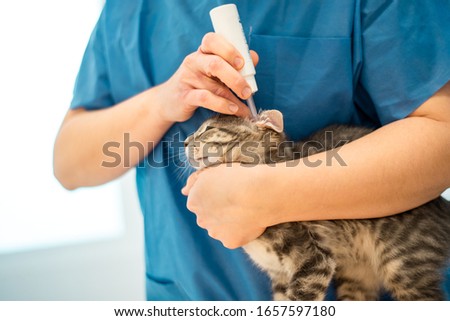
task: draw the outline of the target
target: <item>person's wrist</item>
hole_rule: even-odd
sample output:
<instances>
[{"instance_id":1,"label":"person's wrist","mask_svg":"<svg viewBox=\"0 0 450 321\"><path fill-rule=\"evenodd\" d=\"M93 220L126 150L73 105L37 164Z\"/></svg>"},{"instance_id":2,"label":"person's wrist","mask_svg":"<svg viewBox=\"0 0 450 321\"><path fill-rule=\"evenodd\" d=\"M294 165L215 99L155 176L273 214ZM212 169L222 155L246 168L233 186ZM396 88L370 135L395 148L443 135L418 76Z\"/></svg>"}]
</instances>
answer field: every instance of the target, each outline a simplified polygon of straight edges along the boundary
<instances>
[{"instance_id":1,"label":"person's wrist","mask_svg":"<svg viewBox=\"0 0 450 321\"><path fill-rule=\"evenodd\" d=\"M158 117L159 122L165 127L173 125L176 121L171 118L167 106L168 104L164 94L164 84L157 86L153 87L144 92L145 98L145 108L150 111L151 117Z\"/></svg>"},{"instance_id":2,"label":"person's wrist","mask_svg":"<svg viewBox=\"0 0 450 321\"><path fill-rule=\"evenodd\" d=\"M261 215L261 226L267 227L279 224L284 222L282 214L285 209L284 204L286 194L290 192L283 189L282 177L278 176L279 169L274 166L271 166L263 164L255 167L254 185L260 207L264 211L264 215Z\"/></svg>"},{"instance_id":3,"label":"person's wrist","mask_svg":"<svg viewBox=\"0 0 450 321\"><path fill-rule=\"evenodd\" d=\"M292 198L297 194L297 190L299 187L298 182L295 178L297 175L298 168L294 168L291 166L287 166L287 163L283 162L277 164L267 165L260 165L258 169L258 185L261 190L259 198L263 203L266 210L263 221L265 226L271 226L292 221L291 217L294 212L296 216L301 209L292 208L292 204L295 204Z\"/></svg>"}]
</instances>

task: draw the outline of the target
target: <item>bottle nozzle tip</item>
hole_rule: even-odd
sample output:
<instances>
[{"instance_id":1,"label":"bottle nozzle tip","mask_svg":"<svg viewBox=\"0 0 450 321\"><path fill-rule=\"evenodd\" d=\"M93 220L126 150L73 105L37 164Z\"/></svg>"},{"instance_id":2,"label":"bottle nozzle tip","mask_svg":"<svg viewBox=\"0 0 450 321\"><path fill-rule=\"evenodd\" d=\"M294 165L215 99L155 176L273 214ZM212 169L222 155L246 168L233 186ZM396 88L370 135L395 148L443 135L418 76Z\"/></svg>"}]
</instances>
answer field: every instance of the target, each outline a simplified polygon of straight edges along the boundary
<instances>
[{"instance_id":1,"label":"bottle nozzle tip","mask_svg":"<svg viewBox=\"0 0 450 321\"><path fill-rule=\"evenodd\" d=\"M250 109L251 113L253 118L256 119L258 118L258 114L256 108L256 106L254 102L253 96L250 96L247 100L247 104Z\"/></svg>"}]
</instances>

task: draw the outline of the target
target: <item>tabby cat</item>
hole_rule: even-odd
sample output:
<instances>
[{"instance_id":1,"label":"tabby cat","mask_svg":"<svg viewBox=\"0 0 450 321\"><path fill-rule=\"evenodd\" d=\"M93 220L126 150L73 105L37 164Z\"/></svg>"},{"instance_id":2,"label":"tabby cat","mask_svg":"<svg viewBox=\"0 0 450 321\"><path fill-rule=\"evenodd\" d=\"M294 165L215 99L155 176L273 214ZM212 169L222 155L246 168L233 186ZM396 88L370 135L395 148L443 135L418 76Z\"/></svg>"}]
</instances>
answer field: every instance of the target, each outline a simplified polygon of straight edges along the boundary
<instances>
[{"instance_id":1,"label":"tabby cat","mask_svg":"<svg viewBox=\"0 0 450 321\"><path fill-rule=\"evenodd\" d=\"M272 281L273 299L278 300L323 300L330 282L334 279L338 300L377 300L382 291L388 291L396 300L445 300L441 286L450 251L450 203L441 197L433 201L409 211L389 217L370 219L291 222L269 227L261 236L243 247L252 260L269 275ZM283 131L283 120L280 111L273 110L261 112L257 121L224 115L216 116L205 121L198 130L185 141L186 151L190 164L197 169L222 163L237 162L249 164L282 162L300 158L342 146L371 132L366 128L339 125L329 127L314 134L304 142L290 143Z\"/></svg>"}]
</instances>

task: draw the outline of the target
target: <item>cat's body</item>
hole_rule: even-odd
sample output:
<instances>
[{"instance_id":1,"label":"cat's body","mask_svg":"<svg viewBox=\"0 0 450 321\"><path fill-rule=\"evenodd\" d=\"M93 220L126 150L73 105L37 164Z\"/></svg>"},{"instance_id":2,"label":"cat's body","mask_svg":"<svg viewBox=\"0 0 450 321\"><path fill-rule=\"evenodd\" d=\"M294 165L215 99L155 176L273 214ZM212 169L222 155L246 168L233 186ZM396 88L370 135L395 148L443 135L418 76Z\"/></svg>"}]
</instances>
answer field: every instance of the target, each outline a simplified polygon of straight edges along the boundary
<instances>
[{"instance_id":1,"label":"cat's body","mask_svg":"<svg viewBox=\"0 0 450 321\"><path fill-rule=\"evenodd\" d=\"M387 290L396 300L444 300L442 288L443 275L450 253L450 204L442 198L438 198L410 211L388 217L373 219L291 222L270 227L257 239L244 246L245 250L255 263L268 273L272 281L273 297L277 300L322 300L332 279L334 279L337 291L337 298L343 300L377 300L382 289ZM196 133L186 140L191 165L200 168L226 162L238 162L251 164L280 162L297 159L340 146L370 133L371 129L345 126L332 126L315 134L304 142L288 143L280 127L280 119L274 122L267 118L258 123L231 116L222 116L207 120Z\"/></svg>"}]
</instances>

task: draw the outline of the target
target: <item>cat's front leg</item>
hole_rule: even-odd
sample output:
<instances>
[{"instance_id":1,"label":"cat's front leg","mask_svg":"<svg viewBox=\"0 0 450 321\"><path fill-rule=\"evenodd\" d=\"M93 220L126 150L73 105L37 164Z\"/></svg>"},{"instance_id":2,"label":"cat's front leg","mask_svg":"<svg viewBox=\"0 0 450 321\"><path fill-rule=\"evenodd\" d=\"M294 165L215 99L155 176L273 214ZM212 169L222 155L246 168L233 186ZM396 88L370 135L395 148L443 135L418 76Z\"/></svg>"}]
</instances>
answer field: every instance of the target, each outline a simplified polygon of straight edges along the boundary
<instances>
[{"instance_id":1,"label":"cat's front leg","mask_svg":"<svg viewBox=\"0 0 450 321\"><path fill-rule=\"evenodd\" d=\"M275 271L271 270L273 271L268 271L268 273L271 279L272 283L272 296L274 301L288 301L289 299L287 293L289 281L289 277L283 272L285 271Z\"/></svg>"},{"instance_id":2,"label":"cat's front leg","mask_svg":"<svg viewBox=\"0 0 450 321\"><path fill-rule=\"evenodd\" d=\"M288 287L286 283L273 283L272 286L273 301L288 301L289 299L288 295L287 294Z\"/></svg>"},{"instance_id":3,"label":"cat's front leg","mask_svg":"<svg viewBox=\"0 0 450 321\"><path fill-rule=\"evenodd\" d=\"M289 284L286 292L288 300L297 301L319 301L324 300L327 290L333 276L335 268L335 262L332 257L321 252L319 252L304 261L294 273Z\"/></svg>"}]
</instances>

